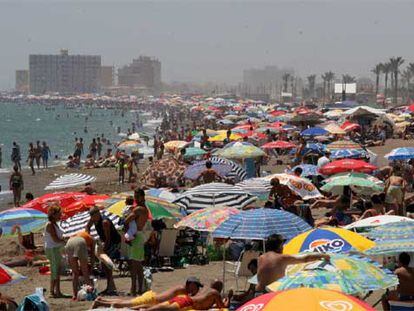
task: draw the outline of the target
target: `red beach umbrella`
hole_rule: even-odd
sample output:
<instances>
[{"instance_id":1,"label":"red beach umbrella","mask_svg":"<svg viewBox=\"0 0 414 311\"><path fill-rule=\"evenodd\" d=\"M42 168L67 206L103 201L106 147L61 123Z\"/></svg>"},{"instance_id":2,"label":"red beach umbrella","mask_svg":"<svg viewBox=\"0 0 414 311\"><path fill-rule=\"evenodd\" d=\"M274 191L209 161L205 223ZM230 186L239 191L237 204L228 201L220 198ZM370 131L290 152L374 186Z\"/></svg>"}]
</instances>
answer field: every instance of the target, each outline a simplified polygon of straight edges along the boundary
<instances>
[{"instance_id":1,"label":"red beach umbrella","mask_svg":"<svg viewBox=\"0 0 414 311\"><path fill-rule=\"evenodd\" d=\"M368 174L377 169L377 167L362 160L348 159L343 159L341 160L334 161L325 165L319 169L319 172L324 175L330 175L345 172L349 172L351 171L356 172L369 173Z\"/></svg>"},{"instance_id":2,"label":"red beach umbrella","mask_svg":"<svg viewBox=\"0 0 414 311\"><path fill-rule=\"evenodd\" d=\"M298 147L294 144L290 142L278 140L279 141L273 141L265 144L260 147L263 149L285 149L294 148Z\"/></svg>"}]
</instances>

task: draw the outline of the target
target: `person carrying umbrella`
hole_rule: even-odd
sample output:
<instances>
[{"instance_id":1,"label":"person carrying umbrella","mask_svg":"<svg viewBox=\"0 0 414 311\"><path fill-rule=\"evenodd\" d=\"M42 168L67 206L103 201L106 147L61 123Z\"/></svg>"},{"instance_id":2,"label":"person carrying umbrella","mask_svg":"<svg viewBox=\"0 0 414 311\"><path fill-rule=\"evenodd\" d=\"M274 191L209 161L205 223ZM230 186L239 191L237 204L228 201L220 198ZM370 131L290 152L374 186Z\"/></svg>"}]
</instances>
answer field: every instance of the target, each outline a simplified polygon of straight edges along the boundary
<instances>
[{"instance_id":1,"label":"person carrying umbrella","mask_svg":"<svg viewBox=\"0 0 414 311\"><path fill-rule=\"evenodd\" d=\"M218 181L222 181L222 177L212 168L212 162L210 161L206 161L205 165L206 167L206 169L202 171L196 180L198 182L200 182L200 180L203 180L203 183L210 183Z\"/></svg>"},{"instance_id":2,"label":"person carrying umbrella","mask_svg":"<svg viewBox=\"0 0 414 311\"><path fill-rule=\"evenodd\" d=\"M99 208L96 205L89 210L90 219L86 227L86 232L90 233L92 225L94 225L99 237L100 241L103 242L103 251L112 259L118 259L120 255L121 237L111 220L107 217L102 215ZM105 265L102 265L104 271L107 278L107 288L100 294L107 294L109 295L116 294L116 288L113 277L112 270Z\"/></svg>"},{"instance_id":3,"label":"person carrying umbrella","mask_svg":"<svg viewBox=\"0 0 414 311\"><path fill-rule=\"evenodd\" d=\"M256 287L256 293L264 293L266 289L266 286L285 276L285 271L288 265L304 263L320 260L330 260L330 256L327 254L310 254L299 257L283 254L283 245L285 241L281 235L273 234L266 239L265 246L266 252L258 258L258 266L257 275L258 283Z\"/></svg>"}]
</instances>

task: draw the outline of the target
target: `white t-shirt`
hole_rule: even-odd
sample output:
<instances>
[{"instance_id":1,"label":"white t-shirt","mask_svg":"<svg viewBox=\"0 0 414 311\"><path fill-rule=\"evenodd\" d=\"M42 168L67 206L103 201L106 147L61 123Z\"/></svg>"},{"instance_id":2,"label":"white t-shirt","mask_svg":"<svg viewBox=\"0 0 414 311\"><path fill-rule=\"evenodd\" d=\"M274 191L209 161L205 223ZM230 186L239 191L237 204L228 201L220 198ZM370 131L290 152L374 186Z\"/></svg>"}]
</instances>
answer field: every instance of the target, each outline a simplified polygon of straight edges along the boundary
<instances>
[{"instance_id":1,"label":"white t-shirt","mask_svg":"<svg viewBox=\"0 0 414 311\"><path fill-rule=\"evenodd\" d=\"M329 157L328 159L326 156L323 156L319 158L317 163L317 167L320 168L329 163L330 163Z\"/></svg>"}]
</instances>

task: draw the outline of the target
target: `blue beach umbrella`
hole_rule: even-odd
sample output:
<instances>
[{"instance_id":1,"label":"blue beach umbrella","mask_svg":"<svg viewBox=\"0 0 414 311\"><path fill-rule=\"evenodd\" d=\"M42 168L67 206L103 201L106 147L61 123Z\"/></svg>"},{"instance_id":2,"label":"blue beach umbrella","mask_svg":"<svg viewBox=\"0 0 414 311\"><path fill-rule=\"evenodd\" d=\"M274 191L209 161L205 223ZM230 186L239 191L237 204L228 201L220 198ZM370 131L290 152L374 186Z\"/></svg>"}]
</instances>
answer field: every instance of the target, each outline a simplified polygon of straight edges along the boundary
<instances>
[{"instance_id":1,"label":"blue beach umbrella","mask_svg":"<svg viewBox=\"0 0 414 311\"><path fill-rule=\"evenodd\" d=\"M291 213L284 211L272 209L260 208L240 212L239 214L230 216L229 219L222 223L213 233L213 237L218 238L244 239L259 240L264 240L273 234L279 234L288 239L292 238L312 228L301 218Z\"/></svg>"},{"instance_id":2,"label":"blue beach umbrella","mask_svg":"<svg viewBox=\"0 0 414 311\"><path fill-rule=\"evenodd\" d=\"M376 240L376 245L372 248L366 251L365 253L370 256L396 255L400 254L402 252L414 252L414 238L409 238L392 239L382 240Z\"/></svg>"},{"instance_id":3,"label":"blue beach umbrella","mask_svg":"<svg viewBox=\"0 0 414 311\"><path fill-rule=\"evenodd\" d=\"M321 136L329 134L330 133L326 130L322 128L318 127L314 127L305 130L301 132L301 136Z\"/></svg>"},{"instance_id":4,"label":"blue beach umbrella","mask_svg":"<svg viewBox=\"0 0 414 311\"><path fill-rule=\"evenodd\" d=\"M30 208L13 208L0 212L0 227L2 227L4 235L11 235L12 228L16 225L20 227L22 234L41 230L48 221L47 214L37 210Z\"/></svg>"},{"instance_id":5,"label":"blue beach umbrella","mask_svg":"<svg viewBox=\"0 0 414 311\"><path fill-rule=\"evenodd\" d=\"M414 157L414 147L400 147L402 148L398 148L394 149L389 153L384 156L386 158L389 160L393 161L394 160L404 160L413 159Z\"/></svg>"},{"instance_id":6,"label":"blue beach umbrella","mask_svg":"<svg viewBox=\"0 0 414 311\"><path fill-rule=\"evenodd\" d=\"M193 164L187 167L184 173L184 177L191 180L196 180L200 175L206 168L206 165L205 165L207 161L201 161ZM224 177L232 171L232 167L228 164L222 163L212 163L212 168L216 171L218 175Z\"/></svg>"},{"instance_id":7,"label":"blue beach umbrella","mask_svg":"<svg viewBox=\"0 0 414 311\"><path fill-rule=\"evenodd\" d=\"M414 238L414 222L408 221L404 221L400 222L392 223L377 227L369 232L365 234L367 236L372 239L379 240L398 239L409 238Z\"/></svg>"},{"instance_id":8,"label":"blue beach umbrella","mask_svg":"<svg viewBox=\"0 0 414 311\"><path fill-rule=\"evenodd\" d=\"M362 149L340 149L336 150L333 150L331 153L331 158L335 159L346 158L361 158L366 156L367 154L368 153L364 150Z\"/></svg>"},{"instance_id":9,"label":"blue beach umbrella","mask_svg":"<svg viewBox=\"0 0 414 311\"><path fill-rule=\"evenodd\" d=\"M314 176L316 176L321 175L318 170L318 168L316 165L306 164L302 164L294 167L290 170L291 173L295 171L296 168L301 168L302 170L301 177Z\"/></svg>"}]
</instances>

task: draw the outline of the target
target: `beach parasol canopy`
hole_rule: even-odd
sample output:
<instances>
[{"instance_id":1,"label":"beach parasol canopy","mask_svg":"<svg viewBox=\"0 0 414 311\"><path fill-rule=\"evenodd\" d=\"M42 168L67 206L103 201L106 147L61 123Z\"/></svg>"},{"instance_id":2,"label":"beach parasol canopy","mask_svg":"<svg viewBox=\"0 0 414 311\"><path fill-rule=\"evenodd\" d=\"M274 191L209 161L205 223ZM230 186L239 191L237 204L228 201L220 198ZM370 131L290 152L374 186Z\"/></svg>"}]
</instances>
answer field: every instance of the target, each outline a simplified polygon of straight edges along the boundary
<instances>
[{"instance_id":1,"label":"beach parasol canopy","mask_svg":"<svg viewBox=\"0 0 414 311\"><path fill-rule=\"evenodd\" d=\"M398 285L398 279L391 271L381 268L379 264L364 256L345 254L330 254L330 261L318 261L293 265L289 265L286 270L286 275L277 281L267 286L267 290L272 291L276 291L301 287L309 287L336 290L348 294L356 295L357 294L364 294L370 291L386 289Z\"/></svg>"},{"instance_id":2,"label":"beach parasol canopy","mask_svg":"<svg viewBox=\"0 0 414 311\"><path fill-rule=\"evenodd\" d=\"M226 220L232 215L240 213L238 209L231 207L212 207L196 211L180 220L178 223L174 224L174 228L190 228L197 231L213 232L220 224Z\"/></svg>"},{"instance_id":3,"label":"beach parasol canopy","mask_svg":"<svg viewBox=\"0 0 414 311\"><path fill-rule=\"evenodd\" d=\"M350 159L343 159L341 160L336 160L326 164L319 169L320 173L324 175L331 175L346 172L352 172L371 173L378 168L373 165L362 160Z\"/></svg>"},{"instance_id":4,"label":"beach parasol canopy","mask_svg":"<svg viewBox=\"0 0 414 311\"><path fill-rule=\"evenodd\" d=\"M409 238L392 239L382 240L377 240L375 246L364 253L371 256L389 256L393 255L396 256L403 252L414 253L414 238Z\"/></svg>"},{"instance_id":5,"label":"beach parasol canopy","mask_svg":"<svg viewBox=\"0 0 414 311\"><path fill-rule=\"evenodd\" d=\"M48 220L47 214L32 208L25 208L22 207L18 208L14 208L10 209L0 212L0 227L3 231L3 235L11 235L14 226L19 225L20 229L23 234L39 231L45 226Z\"/></svg>"},{"instance_id":6,"label":"beach parasol canopy","mask_svg":"<svg viewBox=\"0 0 414 311\"><path fill-rule=\"evenodd\" d=\"M311 127L313 128L309 128L301 132L301 136L321 136L329 134L330 133L326 130L320 127Z\"/></svg>"},{"instance_id":7,"label":"beach parasol canopy","mask_svg":"<svg viewBox=\"0 0 414 311\"><path fill-rule=\"evenodd\" d=\"M313 229L295 237L284 245L283 252L285 254L297 254L301 252L335 253L347 252L351 250L356 250L362 252L375 246L375 243L359 234L345 229L330 227L325 227L321 228Z\"/></svg>"},{"instance_id":8,"label":"beach parasol canopy","mask_svg":"<svg viewBox=\"0 0 414 311\"><path fill-rule=\"evenodd\" d=\"M362 148L359 144L352 141L342 140L337 140L339 141L335 141L327 145L327 149L330 151L341 149L362 149Z\"/></svg>"},{"instance_id":9,"label":"beach parasol canopy","mask_svg":"<svg viewBox=\"0 0 414 311\"><path fill-rule=\"evenodd\" d=\"M208 161L202 161L194 163L186 168L184 174L184 178L186 178L192 180L196 180L200 175L206 168L206 162ZM232 171L232 167L228 164L220 163L212 163L212 169L216 171L216 173L222 177L226 176Z\"/></svg>"},{"instance_id":10,"label":"beach parasol canopy","mask_svg":"<svg viewBox=\"0 0 414 311\"><path fill-rule=\"evenodd\" d=\"M26 277L20 274L14 270L5 265L1 263L0 264L0 286L11 285L26 279Z\"/></svg>"},{"instance_id":11,"label":"beach parasol canopy","mask_svg":"<svg viewBox=\"0 0 414 311\"><path fill-rule=\"evenodd\" d=\"M169 141L164 144L164 146L165 150L171 152L171 153L175 153L179 150L187 146L189 143L185 141L175 140L171 141Z\"/></svg>"},{"instance_id":12,"label":"beach parasol canopy","mask_svg":"<svg viewBox=\"0 0 414 311\"><path fill-rule=\"evenodd\" d=\"M68 188L80 186L89 183L96 181L96 177L88 175L77 173L71 173L73 174L68 174L60 176L49 184L49 185L45 187L45 190L63 189Z\"/></svg>"},{"instance_id":13,"label":"beach parasol canopy","mask_svg":"<svg viewBox=\"0 0 414 311\"><path fill-rule=\"evenodd\" d=\"M140 141L135 139L130 139L132 140L125 140L121 142L117 145L117 149L119 150L123 150L127 152L138 151L141 146L142 148L142 145Z\"/></svg>"},{"instance_id":14,"label":"beach parasol canopy","mask_svg":"<svg viewBox=\"0 0 414 311\"><path fill-rule=\"evenodd\" d=\"M377 227L370 231L364 234L371 239L380 240L394 239L413 238L414 236L414 221L401 221L403 222L388 223L388 224Z\"/></svg>"},{"instance_id":15,"label":"beach parasol canopy","mask_svg":"<svg viewBox=\"0 0 414 311\"><path fill-rule=\"evenodd\" d=\"M316 165L306 164L302 164L294 167L289 171L289 173L293 173L297 167L302 169L301 177L316 176L321 175L318 170L318 168Z\"/></svg>"},{"instance_id":16,"label":"beach parasol canopy","mask_svg":"<svg viewBox=\"0 0 414 311\"><path fill-rule=\"evenodd\" d=\"M328 131L330 134L339 135L345 135L346 133L346 131L341 128L341 127L334 123L331 123L324 127L324 129Z\"/></svg>"},{"instance_id":17,"label":"beach parasol canopy","mask_svg":"<svg viewBox=\"0 0 414 311\"><path fill-rule=\"evenodd\" d=\"M209 138L209 141L212 142L221 142L227 139L227 135L225 131L220 133L219 134ZM230 141L233 141L242 139L242 137L240 134L236 133L231 133L230 136Z\"/></svg>"},{"instance_id":18,"label":"beach parasol canopy","mask_svg":"<svg viewBox=\"0 0 414 311\"><path fill-rule=\"evenodd\" d=\"M214 238L246 239L257 240L264 240L273 234L281 234L284 238L289 239L312 228L301 218L291 213L275 209L259 208L261 209L253 209L242 211L238 214L232 215L218 227L213 233Z\"/></svg>"},{"instance_id":19,"label":"beach parasol canopy","mask_svg":"<svg viewBox=\"0 0 414 311\"><path fill-rule=\"evenodd\" d=\"M212 156L209 160L214 164L227 164L231 166L232 170L226 177L236 182L246 179L247 175L247 174L244 168L235 162L228 159L217 157L219 156Z\"/></svg>"},{"instance_id":20,"label":"beach parasol canopy","mask_svg":"<svg viewBox=\"0 0 414 311\"><path fill-rule=\"evenodd\" d=\"M233 159L243 159L260 157L265 155L265 153L259 148L250 143L246 142L235 142L228 144L223 148L216 151L215 155L226 158Z\"/></svg>"},{"instance_id":21,"label":"beach parasol canopy","mask_svg":"<svg viewBox=\"0 0 414 311\"><path fill-rule=\"evenodd\" d=\"M402 148L398 148L394 149L389 153L384 156L386 158L390 161L399 160L406 160L413 159L414 157L414 147L400 147Z\"/></svg>"},{"instance_id":22,"label":"beach parasol canopy","mask_svg":"<svg viewBox=\"0 0 414 311\"><path fill-rule=\"evenodd\" d=\"M345 121L340 127L347 132L354 131L352 130L357 130L361 128L359 124L350 122L351 121Z\"/></svg>"},{"instance_id":23,"label":"beach parasol canopy","mask_svg":"<svg viewBox=\"0 0 414 311\"><path fill-rule=\"evenodd\" d=\"M411 218L392 215L380 215L376 216L370 217L360 220L359 220L350 224L343 228L350 230L353 229L365 228L369 228L381 226L393 223L404 222L408 221L409 222L414 222L414 219Z\"/></svg>"},{"instance_id":24,"label":"beach parasol canopy","mask_svg":"<svg viewBox=\"0 0 414 311\"><path fill-rule=\"evenodd\" d=\"M237 311L286 311L303 310L326 311L372 311L376 310L363 301L349 295L336 291L317 288L297 288L288 290L265 294L251 300L246 303L237 309Z\"/></svg>"},{"instance_id":25,"label":"beach parasol canopy","mask_svg":"<svg viewBox=\"0 0 414 311\"><path fill-rule=\"evenodd\" d=\"M255 196L260 200L266 201L268 198L270 191L272 187L269 181L262 178L250 178L236 184L235 186L242 190Z\"/></svg>"},{"instance_id":26,"label":"beach parasol canopy","mask_svg":"<svg viewBox=\"0 0 414 311\"><path fill-rule=\"evenodd\" d=\"M96 195L88 195L78 201L75 202L63 208L62 209L62 218L63 220L76 214L90 209L93 206L102 204L103 202L109 198L109 196L107 195L102 194L98 194Z\"/></svg>"},{"instance_id":27,"label":"beach parasol canopy","mask_svg":"<svg viewBox=\"0 0 414 311\"><path fill-rule=\"evenodd\" d=\"M362 158L366 157L369 153L366 151L362 149L335 149L331 151L331 153L330 158L335 159L355 158Z\"/></svg>"},{"instance_id":28,"label":"beach parasol canopy","mask_svg":"<svg viewBox=\"0 0 414 311\"><path fill-rule=\"evenodd\" d=\"M63 237L70 237L76 234L85 230L86 226L90 219L90 215L88 211L84 212L81 212L69 218L58 223L59 227L63 230ZM120 219L119 216L113 214L105 210L100 210L102 216L105 216L111 220L117 230L121 229L123 227L119 223ZM91 228L91 234L94 239L98 239L98 234L96 230L94 224Z\"/></svg>"},{"instance_id":29,"label":"beach parasol canopy","mask_svg":"<svg viewBox=\"0 0 414 311\"><path fill-rule=\"evenodd\" d=\"M270 183L273 178L278 178L281 184L286 185L295 193L303 199L305 200L318 198L322 196L316 187L312 183L311 181L305 178L298 177L290 174L283 173L281 174L273 174L262 178Z\"/></svg>"},{"instance_id":30,"label":"beach parasol canopy","mask_svg":"<svg viewBox=\"0 0 414 311\"><path fill-rule=\"evenodd\" d=\"M265 144L260 147L263 149L286 149L294 148L298 147L294 144L290 142L284 141L280 141L273 141Z\"/></svg>"},{"instance_id":31,"label":"beach parasol canopy","mask_svg":"<svg viewBox=\"0 0 414 311\"><path fill-rule=\"evenodd\" d=\"M207 153L207 152L200 148L194 147L188 147L184 149L186 150L185 151L184 158L194 157L201 156Z\"/></svg>"},{"instance_id":32,"label":"beach parasol canopy","mask_svg":"<svg viewBox=\"0 0 414 311\"><path fill-rule=\"evenodd\" d=\"M252 203L256 200L256 197L234 186L224 183L210 183L206 184L200 185L186 191L177 197L174 202L189 213L198 210L211 207L224 206L232 207L241 209Z\"/></svg>"},{"instance_id":33,"label":"beach parasol canopy","mask_svg":"<svg viewBox=\"0 0 414 311\"><path fill-rule=\"evenodd\" d=\"M136 132L128 136L128 139L133 140L140 142L140 137L139 133L136 133Z\"/></svg>"},{"instance_id":34,"label":"beach parasol canopy","mask_svg":"<svg viewBox=\"0 0 414 311\"><path fill-rule=\"evenodd\" d=\"M350 173L343 173L335 175L325 180L324 179L325 185L320 188L324 191L338 193L342 191L344 186L351 186L352 190L354 190L359 193L367 192L371 194L374 192L382 192L384 188L384 184L378 179L370 175L362 173Z\"/></svg>"},{"instance_id":35,"label":"beach parasol canopy","mask_svg":"<svg viewBox=\"0 0 414 311\"><path fill-rule=\"evenodd\" d=\"M56 204L63 208L75 202L79 201L88 196L86 193L76 192L56 192L52 193L48 193L36 198L33 200L23 205L22 208L31 208L36 209L44 213L47 213L50 204Z\"/></svg>"},{"instance_id":36,"label":"beach parasol canopy","mask_svg":"<svg viewBox=\"0 0 414 311\"><path fill-rule=\"evenodd\" d=\"M171 157L165 157L157 161L156 161L146 169L141 177L141 182L149 187L175 187L181 184L186 166L178 162L175 158Z\"/></svg>"}]
</instances>

